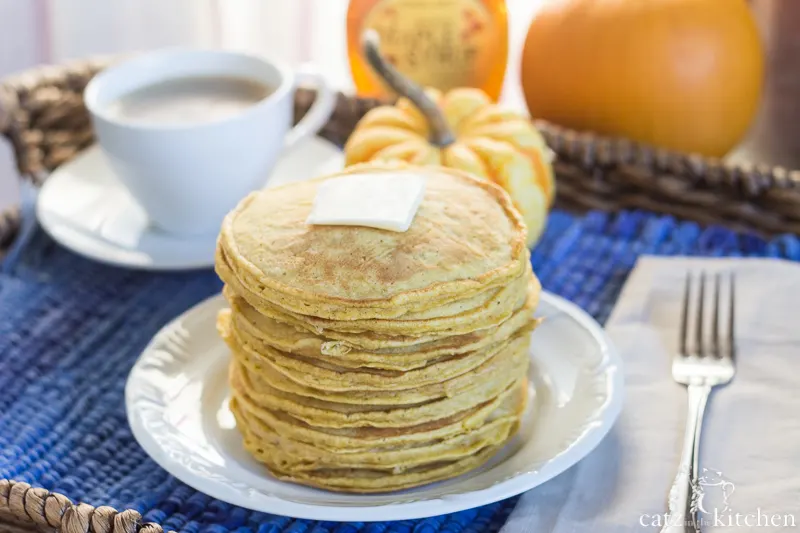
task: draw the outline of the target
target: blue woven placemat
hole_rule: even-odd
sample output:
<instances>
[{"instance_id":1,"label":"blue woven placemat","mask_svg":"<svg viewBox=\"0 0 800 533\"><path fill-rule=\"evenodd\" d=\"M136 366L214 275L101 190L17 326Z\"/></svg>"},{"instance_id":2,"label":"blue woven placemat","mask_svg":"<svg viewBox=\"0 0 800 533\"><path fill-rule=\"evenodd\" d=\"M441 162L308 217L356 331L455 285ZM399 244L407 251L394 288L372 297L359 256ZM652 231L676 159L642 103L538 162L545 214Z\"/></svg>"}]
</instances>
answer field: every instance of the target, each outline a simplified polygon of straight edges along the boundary
<instances>
[{"instance_id":1,"label":"blue woven placemat","mask_svg":"<svg viewBox=\"0 0 800 533\"><path fill-rule=\"evenodd\" d=\"M179 482L155 464L137 445L127 425L123 402L123 390L128 371L143 347L161 326L197 302L219 290L221 285L212 271L164 274L146 273L104 266L81 258L58 246L33 225L0 266L0 477L24 481L90 504L137 509L145 518L175 531L221 533L420 532L445 531L455 533L497 531L515 504L514 499L450 515L410 521L379 523L334 523L299 520L245 510L208 497ZM546 233L532 255L532 263L545 288L574 301L602 322L608 315L631 268L640 254L800 257L800 240L789 235L768 241L715 227L701 230L697 225L641 212L624 212L615 216L597 212L578 217L556 211L551 215Z\"/></svg>"}]
</instances>

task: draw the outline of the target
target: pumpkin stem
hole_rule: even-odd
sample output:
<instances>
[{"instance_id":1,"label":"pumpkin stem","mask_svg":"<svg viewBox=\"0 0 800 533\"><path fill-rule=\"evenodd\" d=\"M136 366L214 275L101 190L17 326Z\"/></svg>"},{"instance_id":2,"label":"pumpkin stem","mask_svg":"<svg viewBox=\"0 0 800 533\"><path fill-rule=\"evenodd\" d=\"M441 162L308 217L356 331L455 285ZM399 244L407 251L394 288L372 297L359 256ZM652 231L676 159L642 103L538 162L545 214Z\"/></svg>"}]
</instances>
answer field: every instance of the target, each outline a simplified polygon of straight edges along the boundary
<instances>
[{"instance_id":1,"label":"pumpkin stem","mask_svg":"<svg viewBox=\"0 0 800 533\"><path fill-rule=\"evenodd\" d=\"M430 142L440 147L448 146L455 141L455 136L448 125L445 117L441 110L436 104L424 91L421 87L402 74L381 55L379 50L380 38L377 32L373 30L366 30L362 37L362 44L365 55L370 65L391 88L401 96L408 98L420 111L425 117L428 123L431 137Z\"/></svg>"}]
</instances>

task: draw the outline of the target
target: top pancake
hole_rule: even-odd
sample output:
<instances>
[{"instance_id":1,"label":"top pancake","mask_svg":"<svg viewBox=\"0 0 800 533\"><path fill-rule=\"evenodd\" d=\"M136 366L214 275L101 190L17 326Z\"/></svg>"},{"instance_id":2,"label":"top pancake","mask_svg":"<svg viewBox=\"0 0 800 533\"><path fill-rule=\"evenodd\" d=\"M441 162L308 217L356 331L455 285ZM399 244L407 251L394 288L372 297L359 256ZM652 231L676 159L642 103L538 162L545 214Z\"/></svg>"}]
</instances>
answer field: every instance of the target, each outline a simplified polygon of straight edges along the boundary
<instances>
[{"instance_id":1,"label":"top pancake","mask_svg":"<svg viewBox=\"0 0 800 533\"><path fill-rule=\"evenodd\" d=\"M253 193L225 218L219 240L219 247L240 281L247 284L248 289L279 306L288 302L308 304L312 316L314 304L353 309L353 318L359 315L358 309L401 307L406 312L430 307L430 303L462 298L475 294L519 276L526 265L525 226L506 193L498 186L453 169L412 167L397 163L357 165L337 174ZM305 221L312 207L317 188L322 181L343 175L366 172L391 172L400 180L406 175L424 173L426 180L425 196L408 232L395 232L360 226L308 226Z\"/></svg>"}]
</instances>

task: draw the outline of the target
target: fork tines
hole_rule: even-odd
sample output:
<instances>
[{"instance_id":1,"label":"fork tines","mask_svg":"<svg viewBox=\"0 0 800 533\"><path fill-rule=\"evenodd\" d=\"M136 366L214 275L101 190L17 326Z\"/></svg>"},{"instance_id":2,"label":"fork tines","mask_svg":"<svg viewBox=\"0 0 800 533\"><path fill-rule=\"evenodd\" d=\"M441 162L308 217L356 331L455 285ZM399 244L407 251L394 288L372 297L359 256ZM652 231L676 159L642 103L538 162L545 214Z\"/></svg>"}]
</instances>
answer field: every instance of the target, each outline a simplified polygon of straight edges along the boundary
<instances>
[{"instance_id":1,"label":"fork tines","mask_svg":"<svg viewBox=\"0 0 800 533\"><path fill-rule=\"evenodd\" d=\"M731 272L713 273L713 285L706 280L710 277L704 271L697 276L690 272L686 276L682 309L679 345L681 355L703 357L708 356L733 358L735 351L735 274Z\"/></svg>"}]
</instances>

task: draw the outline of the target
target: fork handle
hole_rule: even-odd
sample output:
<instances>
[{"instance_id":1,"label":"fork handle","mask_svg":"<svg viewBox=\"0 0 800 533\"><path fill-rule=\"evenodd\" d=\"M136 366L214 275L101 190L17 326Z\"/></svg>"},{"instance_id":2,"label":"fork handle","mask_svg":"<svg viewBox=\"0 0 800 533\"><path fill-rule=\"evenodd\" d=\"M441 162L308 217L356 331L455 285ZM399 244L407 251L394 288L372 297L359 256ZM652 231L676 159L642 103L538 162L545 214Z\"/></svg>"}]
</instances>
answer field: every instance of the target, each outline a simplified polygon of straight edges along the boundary
<instances>
[{"instance_id":1,"label":"fork handle","mask_svg":"<svg viewBox=\"0 0 800 533\"><path fill-rule=\"evenodd\" d=\"M692 484L697 475L699 459L699 445L703 418L711 387L707 385L691 384L687 387L688 394L687 415L683 446L679 468L669 493L668 502L668 511L662 533L679 533L690 532L697 533L701 531L697 513L691 510L691 502L693 493Z\"/></svg>"}]
</instances>

